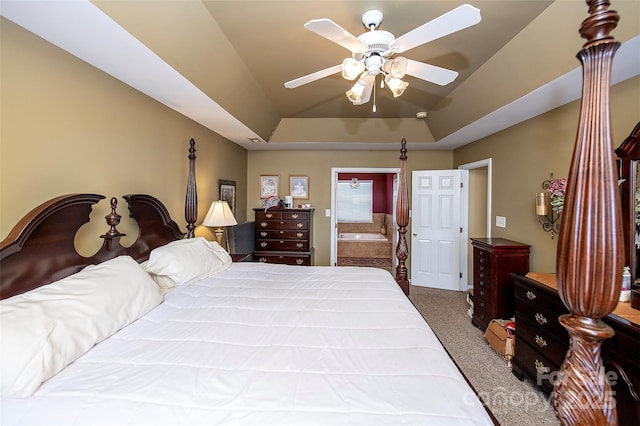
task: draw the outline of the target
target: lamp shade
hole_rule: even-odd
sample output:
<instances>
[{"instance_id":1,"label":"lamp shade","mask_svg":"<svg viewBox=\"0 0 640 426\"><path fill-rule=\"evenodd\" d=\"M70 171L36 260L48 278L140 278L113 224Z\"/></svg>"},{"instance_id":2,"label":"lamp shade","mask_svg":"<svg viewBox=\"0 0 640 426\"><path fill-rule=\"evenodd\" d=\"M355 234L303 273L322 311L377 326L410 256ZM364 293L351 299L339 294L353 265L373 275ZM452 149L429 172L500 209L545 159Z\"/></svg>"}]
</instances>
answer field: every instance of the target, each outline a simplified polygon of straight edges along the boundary
<instances>
[{"instance_id":1,"label":"lamp shade","mask_svg":"<svg viewBox=\"0 0 640 426\"><path fill-rule=\"evenodd\" d=\"M218 200L213 202L206 216L201 225L208 226L227 226L236 225L237 221L233 215L227 202Z\"/></svg>"}]
</instances>

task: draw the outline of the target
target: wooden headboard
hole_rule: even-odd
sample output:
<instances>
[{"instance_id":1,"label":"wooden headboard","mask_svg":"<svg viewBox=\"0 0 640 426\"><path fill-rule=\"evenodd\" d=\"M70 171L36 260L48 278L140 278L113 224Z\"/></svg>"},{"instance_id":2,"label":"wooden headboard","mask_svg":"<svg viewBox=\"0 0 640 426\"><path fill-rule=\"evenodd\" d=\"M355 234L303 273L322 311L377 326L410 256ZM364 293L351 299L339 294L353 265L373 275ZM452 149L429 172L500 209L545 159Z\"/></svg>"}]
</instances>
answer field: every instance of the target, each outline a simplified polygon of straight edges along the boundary
<instances>
[{"instance_id":1,"label":"wooden headboard","mask_svg":"<svg viewBox=\"0 0 640 426\"><path fill-rule=\"evenodd\" d=\"M0 244L0 299L4 299L33 289L60 279L77 272L89 264L95 264L122 255L128 255L141 262L147 259L151 250L172 241L181 239L185 236L162 203L155 197L144 194L131 194L122 196L128 204L130 216L138 225L139 233L134 243L127 248L120 244L121 233L116 229L121 219L116 210L118 201L115 197L111 199L111 213L106 216L107 232L99 237L105 239L102 246L93 256L85 257L76 252L74 242L75 236L81 226L88 222L93 205L104 199L102 194L71 194L57 197L36 207L23 218ZM188 230L192 231L197 217L197 201L194 176L195 152L194 143L191 139L189 154L190 167L185 214Z\"/></svg>"}]
</instances>

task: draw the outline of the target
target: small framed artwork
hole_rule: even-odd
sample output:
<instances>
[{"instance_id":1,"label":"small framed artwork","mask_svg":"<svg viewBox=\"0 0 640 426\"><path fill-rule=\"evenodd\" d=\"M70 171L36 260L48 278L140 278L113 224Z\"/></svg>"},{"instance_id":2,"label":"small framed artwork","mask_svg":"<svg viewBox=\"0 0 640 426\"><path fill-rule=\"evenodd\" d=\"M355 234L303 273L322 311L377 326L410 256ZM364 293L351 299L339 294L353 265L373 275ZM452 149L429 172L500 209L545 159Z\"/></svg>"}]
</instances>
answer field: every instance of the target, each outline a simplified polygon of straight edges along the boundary
<instances>
[{"instance_id":1,"label":"small framed artwork","mask_svg":"<svg viewBox=\"0 0 640 426\"><path fill-rule=\"evenodd\" d=\"M219 179L219 200L226 201L228 204L235 217L236 211L236 183L235 181Z\"/></svg>"},{"instance_id":2,"label":"small framed artwork","mask_svg":"<svg viewBox=\"0 0 640 426\"><path fill-rule=\"evenodd\" d=\"M309 176L290 176L290 195L295 199L309 199Z\"/></svg>"},{"instance_id":3,"label":"small framed artwork","mask_svg":"<svg viewBox=\"0 0 640 426\"><path fill-rule=\"evenodd\" d=\"M260 198L265 199L274 196L278 197L279 179L279 175L260 175Z\"/></svg>"}]
</instances>

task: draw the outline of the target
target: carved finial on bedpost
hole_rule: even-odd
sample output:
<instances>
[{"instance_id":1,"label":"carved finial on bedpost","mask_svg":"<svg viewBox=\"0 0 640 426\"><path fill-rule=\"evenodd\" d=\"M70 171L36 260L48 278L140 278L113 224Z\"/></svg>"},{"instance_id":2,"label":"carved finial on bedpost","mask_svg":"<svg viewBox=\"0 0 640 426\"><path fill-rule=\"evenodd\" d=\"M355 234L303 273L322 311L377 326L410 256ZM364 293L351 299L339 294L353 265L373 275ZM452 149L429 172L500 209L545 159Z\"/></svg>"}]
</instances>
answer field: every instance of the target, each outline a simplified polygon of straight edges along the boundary
<instances>
[{"instance_id":1,"label":"carved finial on bedpost","mask_svg":"<svg viewBox=\"0 0 640 426\"><path fill-rule=\"evenodd\" d=\"M185 204L185 217L187 224L187 238L194 238L195 223L197 220L197 212L198 208L195 172L195 161L196 157L195 140L191 138L190 142L189 155L189 171Z\"/></svg>"},{"instance_id":2,"label":"carved finial on bedpost","mask_svg":"<svg viewBox=\"0 0 640 426\"><path fill-rule=\"evenodd\" d=\"M580 35L588 40L577 56L582 63L583 75L582 100L576 141L569 174L557 251L557 284L560 297L571 313L560 316L559 320L570 336L570 347L554 384L553 405L557 416L563 424L582 425L617 425L617 416L615 400L602 363L601 352L602 341L613 336L613 329L600 320L615 308L619 297L624 261L622 223L616 167L611 140L609 97L613 56L619 45L608 33L616 26L619 18L615 11L607 11L609 0L587 0L590 16L581 24Z\"/></svg>"},{"instance_id":3,"label":"carved finial on bedpost","mask_svg":"<svg viewBox=\"0 0 640 426\"><path fill-rule=\"evenodd\" d=\"M106 221L110 228L108 232L100 237L105 239L105 247L108 251L112 251L119 246L119 241L121 237L127 234L120 233L115 227L120 223L121 217L120 215L116 213L117 203L117 197L112 197L110 201L111 213L105 216Z\"/></svg>"},{"instance_id":4,"label":"carved finial on bedpost","mask_svg":"<svg viewBox=\"0 0 640 426\"><path fill-rule=\"evenodd\" d=\"M396 251L396 255L398 259L398 264L396 268L396 281L406 295L409 295L409 284L407 276L407 269L405 263L409 253L406 240L406 236L409 214L409 209L408 194L406 172L406 163L407 157L406 140L404 137L401 142L401 154L400 158L401 162L401 167L399 181L397 206L396 207L396 219L398 226L398 241Z\"/></svg>"}]
</instances>

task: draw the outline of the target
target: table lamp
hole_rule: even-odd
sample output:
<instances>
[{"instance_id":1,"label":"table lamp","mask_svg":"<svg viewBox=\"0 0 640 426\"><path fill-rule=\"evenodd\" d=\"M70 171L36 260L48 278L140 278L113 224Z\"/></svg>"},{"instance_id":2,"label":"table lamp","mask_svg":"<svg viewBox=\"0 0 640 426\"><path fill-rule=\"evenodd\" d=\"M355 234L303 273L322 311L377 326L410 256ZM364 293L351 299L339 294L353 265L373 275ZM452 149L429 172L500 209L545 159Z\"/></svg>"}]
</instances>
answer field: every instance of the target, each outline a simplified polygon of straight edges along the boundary
<instances>
[{"instance_id":1,"label":"table lamp","mask_svg":"<svg viewBox=\"0 0 640 426\"><path fill-rule=\"evenodd\" d=\"M215 232L218 244L222 245L222 238L224 234L222 227L236 225L237 222L227 202L219 200L213 202L201 225L212 227L216 227Z\"/></svg>"}]
</instances>

